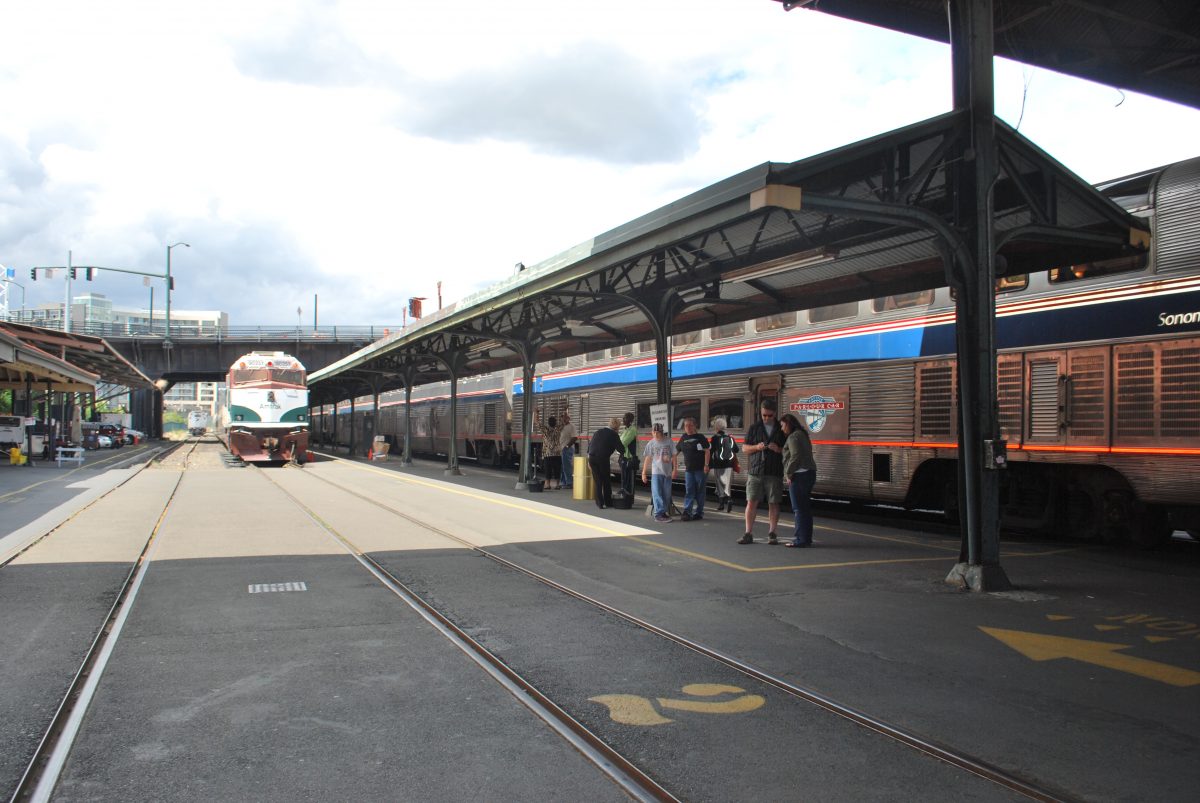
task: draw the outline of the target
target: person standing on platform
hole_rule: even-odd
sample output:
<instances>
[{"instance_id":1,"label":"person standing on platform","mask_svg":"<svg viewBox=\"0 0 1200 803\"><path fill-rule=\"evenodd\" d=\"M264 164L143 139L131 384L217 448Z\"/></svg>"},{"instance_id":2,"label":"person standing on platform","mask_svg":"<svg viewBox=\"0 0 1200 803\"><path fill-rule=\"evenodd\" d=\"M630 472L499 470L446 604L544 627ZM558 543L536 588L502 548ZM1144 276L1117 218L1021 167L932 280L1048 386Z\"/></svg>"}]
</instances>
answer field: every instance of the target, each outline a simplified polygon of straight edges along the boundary
<instances>
[{"instance_id":1,"label":"person standing on platform","mask_svg":"<svg viewBox=\"0 0 1200 803\"><path fill-rule=\"evenodd\" d=\"M638 459L637 454L637 439L638 433L635 425L636 417L633 412L627 412L624 416L624 426L620 433L620 440L622 452L619 458L619 463L621 471L621 488L624 495L634 497L634 477L637 470Z\"/></svg>"},{"instance_id":2,"label":"person standing on platform","mask_svg":"<svg viewBox=\"0 0 1200 803\"><path fill-rule=\"evenodd\" d=\"M562 419L562 426L560 434L562 465L560 474L561 488L570 490L573 486L573 479L574 459L578 437L578 432L568 412L564 412Z\"/></svg>"},{"instance_id":3,"label":"person standing on platform","mask_svg":"<svg viewBox=\"0 0 1200 803\"><path fill-rule=\"evenodd\" d=\"M595 484L595 500L600 509L612 508L613 503L611 481L611 457L621 446L617 429L620 424L620 419L614 417L610 421L609 425L600 429L593 435L589 444L589 465Z\"/></svg>"},{"instance_id":4,"label":"person standing on platform","mask_svg":"<svg viewBox=\"0 0 1200 803\"><path fill-rule=\"evenodd\" d=\"M711 439L711 450L710 465L714 474L716 494L718 498L718 511L725 510L732 513L732 480L735 470L736 454L739 450L736 440L725 431L727 424L725 417L716 417L712 423L715 433Z\"/></svg>"},{"instance_id":5,"label":"person standing on platform","mask_svg":"<svg viewBox=\"0 0 1200 803\"><path fill-rule=\"evenodd\" d=\"M753 544L753 529L760 500L765 496L769 511L769 525L768 544L778 544L777 528L783 483L783 471L782 452L785 438L781 428L775 420L776 405L773 399L762 399L760 410L761 420L754 423L747 432L744 451L749 455L750 461L746 488L747 500L745 515L745 535L736 543L743 544Z\"/></svg>"},{"instance_id":6,"label":"person standing on platform","mask_svg":"<svg viewBox=\"0 0 1200 803\"><path fill-rule=\"evenodd\" d=\"M558 422L556 416L551 415L542 429L543 441L543 459L545 476L546 490L552 490L556 488L560 480L561 470L561 453L560 442L561 427Z\"/></svg>"},{"instance_id":7,"label":"person standing on platform","mask_svg":"<svg viewBox=\"0 0 1200 803\"><path fill-rule=\"evenodd\" d=\"M795 520L793 539L785 547L812 547L813 524L811 492L815 483L817 467L813 456L811 440L807 428L795 415L788 413L783 416L780 423L787 436L783 451L784 481L788 489Z\"/></svg>"},{"instance_id":8,"label":"person standing on platform","mask_svg":"<svg viewBox=\"0 0 1200 803\"><path fill-rule=\"evenodd\" d=\"M653 428L653 439L647 444L644 454L641 477L643 483L650 482L651 487L655 521L663 523L670 522L671 490L675 472L674 450L673 445L663 432L663 425L657 422Z\"/></svg>"},{"instance_id":9,"label":"person standing on platform","mask_svg":"<svg viewBox=\"0 0 1200 803\"><path fill-rule=\"evenodd\" d=\"M690 417L684 419L684 433L676 443L676 462L682 460L685 479L685 498L681 521L702 520L706 493L706 479L709 467L710 454L709 441L704 435L698 432L695 419Z\"/></svg>"}]
</instances>

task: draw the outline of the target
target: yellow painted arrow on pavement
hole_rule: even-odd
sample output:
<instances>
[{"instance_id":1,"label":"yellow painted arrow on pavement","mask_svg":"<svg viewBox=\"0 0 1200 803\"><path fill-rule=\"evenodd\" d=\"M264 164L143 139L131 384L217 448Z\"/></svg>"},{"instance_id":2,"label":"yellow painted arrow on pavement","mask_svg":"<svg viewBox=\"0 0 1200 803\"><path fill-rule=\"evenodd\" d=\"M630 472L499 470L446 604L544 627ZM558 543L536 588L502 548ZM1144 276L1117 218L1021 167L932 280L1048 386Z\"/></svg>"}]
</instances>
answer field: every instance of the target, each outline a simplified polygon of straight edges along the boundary
<instances>
[{"instance_id":1,"label":"yellow painted arrow on pavement","mask_svg":"<svg viewBox=\"0 0 1200 803\"><path fill-rule=\"evenodd\" d=\"M1066 658L1129 673L1175 686L1186 687L1200 684L1200 673L1186 669L1115 652L1132 646L992 628L980 626L981 630L1031 659L1037 661L1043 661Z\"/></svg>"}]
</instances>

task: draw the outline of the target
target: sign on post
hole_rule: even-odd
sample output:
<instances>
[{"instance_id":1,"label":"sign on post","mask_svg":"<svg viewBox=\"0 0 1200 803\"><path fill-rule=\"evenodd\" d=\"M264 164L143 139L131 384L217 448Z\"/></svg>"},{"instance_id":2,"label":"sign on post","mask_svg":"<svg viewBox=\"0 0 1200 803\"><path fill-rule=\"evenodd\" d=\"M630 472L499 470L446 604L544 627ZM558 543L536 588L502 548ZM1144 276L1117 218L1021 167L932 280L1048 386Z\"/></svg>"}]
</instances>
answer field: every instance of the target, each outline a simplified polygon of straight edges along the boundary
<instances>
[{"instance_id":1,"label":"sign on post","mask_svg":"<svg viewBox=\"0 0 1200 803\"><path fill-rule=\"evenodd\" d=\"M661 425L662 431L668 435L671 433L669 408L669 404L655 404L650 406L651 430L657 424Z\"/></svg>"}]
</instances>

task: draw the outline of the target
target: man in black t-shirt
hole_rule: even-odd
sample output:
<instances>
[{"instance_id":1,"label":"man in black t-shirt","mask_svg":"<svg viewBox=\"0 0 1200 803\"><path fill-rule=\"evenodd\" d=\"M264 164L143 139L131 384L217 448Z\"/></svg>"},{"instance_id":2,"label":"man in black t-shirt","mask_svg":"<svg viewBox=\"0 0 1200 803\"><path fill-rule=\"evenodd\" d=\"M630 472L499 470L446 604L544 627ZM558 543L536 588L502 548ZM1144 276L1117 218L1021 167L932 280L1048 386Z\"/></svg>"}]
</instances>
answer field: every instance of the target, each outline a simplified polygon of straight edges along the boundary
<instances>
[{"instance_id":1,"label":"man in black t-shirt","mask_svg":"<svg viewBox=\"0 0 1200 803\"><path fill-rule=\"evenodd\" d=\"M745 533L739 544L753 544L753 528L760 499L765 496L768 504L769 522L768 544L779 544L776 529L778 523L783 484L783 469L782 452L786 438L776 419L776 405L773 399L763 398L760 409L761 420L756 422L748 429L744 442L743 452L749 456L748 476L746 489L747 499L745 514Z\"/></svg>"},{"instance_id":2,"label":"man in black t-shirt","mask_svg":"<svg viewBox=\"0 0 1200 803\"><path fill-rule=\"evenodd\" d=\"M685 498L681 521L702 520L706 491L706 479L709 467L710 447L708 439L697 431L695 418L684 419L684 433L676 443L676 465L678 469L681 457L683 464L682 468L685 478Z\"/></svg>"}]
</instances>

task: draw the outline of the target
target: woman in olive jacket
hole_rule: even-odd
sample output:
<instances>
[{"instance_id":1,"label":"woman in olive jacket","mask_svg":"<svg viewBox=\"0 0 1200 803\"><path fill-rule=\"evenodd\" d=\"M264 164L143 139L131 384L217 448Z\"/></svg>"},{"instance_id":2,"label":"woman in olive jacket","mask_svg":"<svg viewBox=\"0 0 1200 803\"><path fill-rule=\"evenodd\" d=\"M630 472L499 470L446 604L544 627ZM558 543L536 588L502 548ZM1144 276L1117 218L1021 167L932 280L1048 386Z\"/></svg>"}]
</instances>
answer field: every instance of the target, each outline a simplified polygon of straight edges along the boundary
<instances>
[{"instance_id":1,"label":"woman in olive jacket","mask_svg":"<svg viewBox=\"0 0 1200 803\"><path fill-rule=\"evenodd\" d=\"M815 483L817 469L812 450L812 446L807 427L800 422L795 415L788 413L781 418L781 424L787 437L783 450L784 482L788 489L795 520L793 540L785 545L789 547L808 547L812 546L813 524L811 493Z\"/></svg>"}]
</instances>

